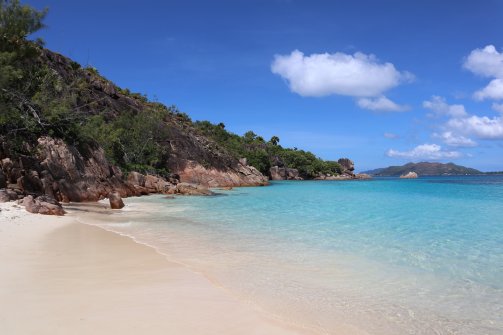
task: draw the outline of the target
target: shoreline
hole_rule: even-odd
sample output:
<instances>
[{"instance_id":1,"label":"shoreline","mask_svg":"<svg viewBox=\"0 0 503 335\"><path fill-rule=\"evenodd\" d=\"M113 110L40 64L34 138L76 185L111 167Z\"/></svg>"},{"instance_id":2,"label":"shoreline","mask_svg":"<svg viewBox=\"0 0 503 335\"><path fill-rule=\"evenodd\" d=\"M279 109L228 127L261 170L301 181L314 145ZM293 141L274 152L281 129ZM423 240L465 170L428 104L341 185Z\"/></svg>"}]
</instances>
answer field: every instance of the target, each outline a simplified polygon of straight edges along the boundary
<instances>
[{"instance_id":1,"label":"shoreline","mask_svg":"<svg viewBox=\"0 0 503 335\"><path fill-rule=\"evenodd\" d=\"M0 204L0 297L0 333L11 334L109 334L113 333L130 334L264 334L281 335L314 333L284 323L268 316L234 297L199 274L182 265L169 261L154 248L138 242L131 238L85 222L87 216L71 210L68 216L61 217L30 214L13 202Z\"/></svg>"}]
</instances>

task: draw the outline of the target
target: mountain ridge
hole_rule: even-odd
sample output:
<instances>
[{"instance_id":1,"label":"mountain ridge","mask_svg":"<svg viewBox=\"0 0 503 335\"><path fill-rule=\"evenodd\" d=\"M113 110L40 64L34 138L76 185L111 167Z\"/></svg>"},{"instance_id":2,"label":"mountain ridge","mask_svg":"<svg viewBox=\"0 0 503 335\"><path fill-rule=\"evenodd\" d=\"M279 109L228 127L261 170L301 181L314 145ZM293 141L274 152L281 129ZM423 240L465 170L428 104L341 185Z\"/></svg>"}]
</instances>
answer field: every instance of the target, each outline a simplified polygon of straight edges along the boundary
<instances>
[{"instance_id":1,"label":"mountain ridge","mask_svg":"<svg viewBox=\"0 0 503 335\"><path fill-rule=\"evenodd\" d=\"M456 175L473 175L484 174L484 173L476 169L466 167L452 163L424 162L412 163L414 162L410 162L400 166L392 166L365 171L364 173L375 176L399 176L409 172L414 172L421 176Z\"/></svg>"}]
</instances>

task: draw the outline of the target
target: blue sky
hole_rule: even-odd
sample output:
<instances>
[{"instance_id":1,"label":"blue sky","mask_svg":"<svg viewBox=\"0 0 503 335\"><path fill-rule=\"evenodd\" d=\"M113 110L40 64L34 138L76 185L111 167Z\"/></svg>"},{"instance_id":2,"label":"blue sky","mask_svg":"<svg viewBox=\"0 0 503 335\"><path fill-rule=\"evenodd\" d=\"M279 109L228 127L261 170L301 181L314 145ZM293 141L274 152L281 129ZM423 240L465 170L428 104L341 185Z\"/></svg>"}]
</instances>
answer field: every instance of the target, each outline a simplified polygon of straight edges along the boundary
<instances>
[{"instance_id":1,"label":"blue sky","mask_svg":"<svg viewBox=\"0 0 503 335\"><path fill-rule=\"evenodd\" d=\"M358 171L413 161L450 161L487 171L503 169L503 20L503 1L302 1L298 0L160 1L74 1L34 0L23 2L38 8L48 7L47 28L38 34L45 39L47 47L74 59L83 65L93 66L118 85L147 95L168 105L176 105L194 119L225 123L228 129L239 134L251 129L266 139L277 134L282 145L310 150L324 159L352 158Z\"/></svg>"}]
</instances>

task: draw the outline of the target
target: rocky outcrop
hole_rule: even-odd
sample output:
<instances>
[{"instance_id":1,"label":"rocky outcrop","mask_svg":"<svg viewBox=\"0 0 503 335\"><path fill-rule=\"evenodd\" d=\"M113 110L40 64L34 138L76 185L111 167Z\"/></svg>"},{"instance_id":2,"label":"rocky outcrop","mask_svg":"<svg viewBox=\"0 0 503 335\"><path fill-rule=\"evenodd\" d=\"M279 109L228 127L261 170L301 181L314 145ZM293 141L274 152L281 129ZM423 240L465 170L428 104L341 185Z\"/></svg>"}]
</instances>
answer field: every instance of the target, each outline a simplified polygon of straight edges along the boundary
<instances>
[{"instance_id":1,"label":"rocky outcrop","mask_svg":"<svg viewBox=\"0 0 503 335\"><path fill-rule=\"evenodd\" d=\"M363 180L368 179L373 179L371 178L373 177L368 174L362 173L360 173L355 175L355 179Z\"/></svg>"},{"instance_id":2,"label":"rocky outcrop","mask_svg":"<svg viewBox=\"0 0 503 335\"><path fill-rule=\"evenodd\" d=\"M418 176L416 172L408 172L408 173L401 175L400 178L405 179L413 179L418 178Z\"/></svg>"},{"instance_id":3,"label":"rocky outcrop","mask_svg":"<svg viewBox=\"0 0 503 335\"><path fill-rule=\"evenodd\" d=\"M339 165L341 165L342 170L342 174L353 175L354 175L354 162L351 160L347 158L342 158L338 160Z\"/></svg>"},{"instance_id":4,"label":"rocky outcrop","mask_svg":"<svg viewBox=\"0 0 503 335\"><path fill-rule=\"evenodd\" d=\"M183 195L214 195L214 193L207 188L201 185L182 182L176 185L176 193Z\"/></svg>"},{"instance_id":5,"label":"rocky outcrop","mask_svg":"<svg viewBox=\"0 0 503 335\"><path fill-rule=\"evenodd\" d=\"M244 165L238 162L237 164L227 169L220 169L208 166L206 167L195 161L185 161L182 169L178 170L178 174L180 177L180 181L183 182L202 185L208 187L226 187L249 186L262 186L268 184L268 179L255 168L251 166Z\"/></svg>"},{"instance_id":6,"label":"rocky outcrop","mask_svg":"<svg viewBox=\"0 0 503 335\"><path fill-rule=\"evenodd\" d=\"M47 196L40 196L35 199L32 195L28 195L22 200L20 204L23 205L28 212L36 214L52 215L56 215L60 216L65 214L64 210L59 202L52 198Z\"/></svg>"},{"instance_id":7,"label":"rocky outcrop","mask_svg":"<svg viewBox=\"0 0 503 335\"><path fill-rule=\"evenodd\" d=\"M111 192L108 197L111 209L120 209L124 207L125 206L123 201L119 193L117 192Z\"/></svg>"},{"instance_id":8,"label":"rocky outcrop","mask_svg":"<svg viewBox=\"0 0 503 335\"><path fill-rule=\"evenodd\" d=\"M41 171L40 174L45 175L43 184L48 186L52 184L52 192L55 198L63 202L74 201L78 202L83 201L96 201L107 197L109 193L115 191L120 193L120 195L126 197L138 194L135 189L128 184L123 179L123 175L120 169L108 163L105 157L104 152L101 148L89 146L84 147L79 151L74 147L67 144L60 140L54 139L47 137L39 138L38 153L38 160ZM47 187L47 192L51 194L51 189Z\"/></svg>"},{"instance_id":9,"label":"rocky outcrop","mask_svg":"<svg viewBox=\"0 0 503 335\"><path fill-rule=\"evenodd\" d=\"M46 195L59 201L66 202L96 201L104 198L113 191L119 192L123 196L140 195L136 189L124 181L122 173L118 168L108 163L101 148L89 145L83 146L78 150L60 140L41 136L35 149L36 154L32 156L21 156L17 159L3 158L0 162L0 167L7 189L16 192L18 196L30 195L35 196Z\"/></svg>"},{"instance_id":10,"label":"rocky outcrop","mask_svg":"<svg viewBox=\"0 0 503 335\"><path fill-rule=\"evenodd\" d=\"M179 181L179 176L175 174L171 174L165 178L155 175L144 175L134 171L129 173L127 180L129 184L135 188L140 194L144 195L154 193L172 194L176 193L176 185Z\"/></svg>"},{"instance_id":11,"label":"rocky outcrop","mask_svg":"<svg viewBox=\"0 0 503 335\"><path fill-rule=\"evenodd\" d=\"M270 168L269 172L271 180L303 180L303 179L300 175L298 170L296 169L284 167L274 166Z\"/></svg>"},{"instance_id":12,"label":"rocky outcrop","mask_svg":"<svg viewBox=\"0 0 503 335\"><path fill-rule=\"evenodd\" d=\"M180 175L180 180L192 183L200 183L206 186L213 187L244 186L263 185L267 183L267 179L257 170L247 165L246 159L239 160L207 137L202 135L187 118L178 113L174 112L166 115L161 126L166 136L158 139L158 144L166 150L162 161L158 162L159 167ZM59 54L44 49L41 61L57 73L63 81L70 82L76 78L80 78L85 86L86 95L90 92L93 97L93 104L79 104L79 112L90 116L101 115L111 121L126 111L141 113L152 108L152 104L137 95L133 95L124 90L120 89L94 71L83 69L76 69L73 61ZM152 185L151 190L143 190L141 186L133 190L142 194L155 189L161 192L164 185ZM122 190L120 195L124 196L126 192ZM172 183L168 178L168 182Z\"/></svg>"},{"instance_id":13,"label":"rocky outcrop","mask_svg":"<svg viewBox=\"0 0 503 335\"><path fill-rule=\"evenodd\" d=\"M285 168L281 168L277 166L274 166L269 169L270 179L273 180L277 181L278 180L285 180L286 178L286 173Z\"/></svg>"}]
</instances>

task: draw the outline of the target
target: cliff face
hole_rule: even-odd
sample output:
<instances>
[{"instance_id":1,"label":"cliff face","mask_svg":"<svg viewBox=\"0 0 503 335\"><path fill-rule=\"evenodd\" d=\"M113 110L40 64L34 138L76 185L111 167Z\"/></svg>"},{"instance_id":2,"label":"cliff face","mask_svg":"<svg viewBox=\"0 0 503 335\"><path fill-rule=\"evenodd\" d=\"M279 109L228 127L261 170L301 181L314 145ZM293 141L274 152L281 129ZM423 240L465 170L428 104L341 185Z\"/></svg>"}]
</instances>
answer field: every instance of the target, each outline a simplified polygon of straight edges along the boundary
<instances>
[{"instance_id":1,"label":"cliff face","mask_svg":"<svg viewBox=\"0 0 503 335\"><path fill-rule=\"evenodd\" d=\"M98 147L85 147L78 150L60 140L44 137L39 139L36 150L37 154L33 156L22 156L17 159L3 158L0 162L0 172L4 177L4 183L0 182L0 188L5 188L15 192L19 198L28 195L38 196L44 194L60 201L66 202L71 201L95 201L107 197L109 193L116 191L125 197L139 194L132 185L125 182L121 170L114 166L109 164L105 157L102 149Z\"/></svg>"}]
</instances>

